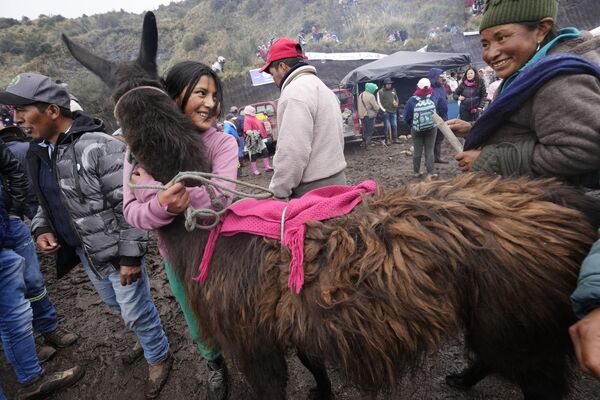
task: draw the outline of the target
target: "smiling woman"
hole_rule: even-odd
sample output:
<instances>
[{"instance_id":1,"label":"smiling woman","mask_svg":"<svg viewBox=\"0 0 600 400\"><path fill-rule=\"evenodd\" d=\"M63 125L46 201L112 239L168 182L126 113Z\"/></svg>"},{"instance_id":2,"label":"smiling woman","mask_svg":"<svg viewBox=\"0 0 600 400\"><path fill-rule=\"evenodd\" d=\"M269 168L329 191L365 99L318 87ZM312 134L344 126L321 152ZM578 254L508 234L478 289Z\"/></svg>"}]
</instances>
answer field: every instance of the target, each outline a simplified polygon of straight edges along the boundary
<instances>
[{"instance_id":1,"label":"smiling woman","mask_svg":"<svg viewBox=\"0 0 600 400\"><path fill-rule=\"evenodd\" d=\"M554 176L591 187L600 187L600 115L597 111L600 104L600 38L594 38L587 32L581 32L575 28L556 30L555 23L558 6L558 0L539 0L523 1L489 0L480 27L483 59L503 81L492 104L478 121L472 125L460 120L449 121L449 126L459 135L467 136L464 152L456 156L462 171L481 171L503 175Z\"/></svg>"},{"instance_id":2,"label":"smiling woman","mask_svg":"<svg viewBox=\"0 0 600 400\"><path fill-rule=\"evenodd\" d=\"M206 149L210 164L210 172L233 180L237 177L238 155L238 147L232 136L217 129L213 126L221 112L222 86L219 78L207 65L192 61L184 61L173 66L168 72L164 81L164 85L168 95L176 102L181 112L190 119ZM163 191L153 190L131 190L125 182L123 187L124 213L126 220L134 226L144 229L158 229L169 224L191 204L194 208L212 208L212 203L208 191L205 186L186 187L180 182ZM198 328L198 323L192 313L184 292L184 285L169 263L169 257L164 246L159 241L159 250L164 259L164 264L172 291L180 305L191 334L204 358L208 361L209 373L208 391L210 398L223 399L227 392L227 370L218 348L207 348L204 344ZM132 177L132 183L148 185L161 185L150 174L139 167ZM123 176L127 177L132 167L126 159ZM227 205L230 200L217 190L216 196ZM225 187L234 188L236 184L221 181Z\"/></svg>"},{"instance_id":3,"label":"smiling woman","mask_svg":"<svg viewBox=\"0 0 600 400\"><path fill-rule=\"evenodd\" d=\"M458 135L467 135L465 150L456 157L462 171L478 171L506 176L523 175L532 177L553 176L578 184L600 189L600 66L600 39L573 28L556 30L554 23L557 13L558 0L534 0L522 1L488 0L480 28L480 34L484 60L503 81L492 104L483 116L472 125L462 120L452 120L447 123ZM600 379L600 312L597 308L588 318L570 328L579 361L586 372L594 372ZM590 310L590 303L597 306L600 293L600 263L595 259L586 263L580 278L580 285L573 298L580 315ZM489 373L487 366L480 362L478 354L473 354L471 365L462 373L449 376L446 381L454 387L469 388Z\"/></svg>"}]
</instances>

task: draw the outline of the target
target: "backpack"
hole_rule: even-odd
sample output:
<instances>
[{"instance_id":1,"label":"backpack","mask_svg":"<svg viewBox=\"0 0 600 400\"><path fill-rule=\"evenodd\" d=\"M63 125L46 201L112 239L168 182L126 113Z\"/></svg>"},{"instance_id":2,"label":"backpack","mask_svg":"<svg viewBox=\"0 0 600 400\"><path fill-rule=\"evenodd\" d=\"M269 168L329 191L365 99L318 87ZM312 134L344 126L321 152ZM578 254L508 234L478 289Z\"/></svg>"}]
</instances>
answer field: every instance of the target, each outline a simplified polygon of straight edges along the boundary
<instances>
[{"instance_id":1,"label":"backpack","mask_svg":"<svg viewBox=\"0 0 600 400\"><path fill-rule=\"evenodd\" d=\"M428 130L435 126L433 119L433 114L435 113L436 109L434 102L428 96L424 98L416 96L414 96L417 101L414 108L413 115L413 128L416 132L420 132Z\"/></svg>"}]
</instances>

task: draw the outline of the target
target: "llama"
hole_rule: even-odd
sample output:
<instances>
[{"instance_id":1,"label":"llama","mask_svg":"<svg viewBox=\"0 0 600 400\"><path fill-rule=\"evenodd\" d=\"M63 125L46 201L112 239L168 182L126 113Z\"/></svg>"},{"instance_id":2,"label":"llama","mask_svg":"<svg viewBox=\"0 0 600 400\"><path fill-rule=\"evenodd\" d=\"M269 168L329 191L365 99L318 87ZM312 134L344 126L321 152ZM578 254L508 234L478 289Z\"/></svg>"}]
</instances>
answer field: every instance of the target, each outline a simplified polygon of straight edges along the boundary
<instances>
[{"instance_id":1,"label":"llama","mask_svg":"<svg viewBox=\"0 0 600 400\"><path fill-rule=\"evenodd\" d=\"M596 237L596 229L600 224L600 202L554 180L503 179L467 173L451 180L426 181L391 190L380 189L345 216L319 222L308 221L304 245L304 287L298 295L288 289L290 253L279 241L246 234L218 238L208 279L202 284L193 281L209 234L203 231L186 232L182 217L158 231L168 250L169 261L186 284L186 293L209 345L218 343L226 356L241 370L258 399L284 399L287 376L286 349L294 348L317 382L311 398L330 399L333 395L325 364L339 366L344 379L370 391L391 390L403 375L418 368L425 356L439 348L444 339L464 330L467 347L476 360L457 381L467 387L494 372L519 385L527 400L565 398L572 382L573 350L566 330L575 320L568 298L576 284L579 266ZM121 96L139 86L161 88L155 60L158 36L154 14L145 15L139 59L126 63L108 62L63 36L63 40L74 57L103 80L113 91L117 117L135 159L157 179L166 183L179 172L187 170L206 171L208 164L194 128L169 97L154 88L142 88Z\"/></svg>"}]
</instances>

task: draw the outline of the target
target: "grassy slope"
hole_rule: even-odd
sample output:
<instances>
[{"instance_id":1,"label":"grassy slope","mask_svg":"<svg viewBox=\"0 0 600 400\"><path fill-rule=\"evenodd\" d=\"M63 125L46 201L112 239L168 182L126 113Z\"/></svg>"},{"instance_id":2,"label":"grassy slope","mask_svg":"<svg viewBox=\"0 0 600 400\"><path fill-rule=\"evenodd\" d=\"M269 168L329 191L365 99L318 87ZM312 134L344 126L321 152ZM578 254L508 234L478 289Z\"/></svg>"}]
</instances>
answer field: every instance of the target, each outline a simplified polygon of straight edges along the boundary
<instances>
[{"instance_id":1,"label":"grassy slope","mask_svg":"<svg viewBox=\"0 0 600 400\"><path fill-rule=\"evenodd\" d=\"M460 26L466 22L462 0L438 0L431 2L416 0L361 1L357 6L342 7L337 0L187 0L161 7L156 11L159 27L159 68L163 71L176 62L186 59L195 59L210 64L221 54L227 59L224 78L242 75L250 68L261 65L256 56L256 47L274 37L285 36L294 38L301 28L309 29L314 23L322 30L335 31L342 43L307 43L306 51L393 51L398 49L397 43L386 43L389 30L405 27L409 32L411 40L405 49L416 49L425 44L425 38L429 28L455 22ZM18 72L35 71L69 82L71 91L79 97L89 110L105 118L110 117L110 108L106 101L108 93L99 80L80 67L66 51L59 37L63 32L108 59L135 58L138 50L142 16L121 11L69 19L42 16L32 21L13 21L0 19L0 63L3 73L0 77L0 86L4 87ZM444 48L443 38L436 46Z\"/></svg>"}]
</instances>

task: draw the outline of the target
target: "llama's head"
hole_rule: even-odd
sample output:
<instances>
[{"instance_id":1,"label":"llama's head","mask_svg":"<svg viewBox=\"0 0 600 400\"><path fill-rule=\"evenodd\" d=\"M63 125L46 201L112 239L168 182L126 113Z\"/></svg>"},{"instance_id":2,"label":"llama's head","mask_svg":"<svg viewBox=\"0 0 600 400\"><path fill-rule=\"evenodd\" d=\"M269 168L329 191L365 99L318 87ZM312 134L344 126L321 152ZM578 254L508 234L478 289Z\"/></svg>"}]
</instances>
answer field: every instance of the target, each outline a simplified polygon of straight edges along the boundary
<instances>
[{"instance_id":1,"label":"llama's head","mask_svg":"<svg viewBox=\"0 0 600 400\"><path fill-rule=\"evenodd\" d=\"M75 59L100 78L111 89L113 99L117 104L115 115L131 152L139 163L156 179L164 183L169 182L179 171L207 171L207 162L203 145L199 138L197 129L190 119L185 116L173 100L165 93L158 74L156 61L158 37L156 18L152 12L147 12L144 19L140 51L136 60L123 62L112 62L96 55L73 41L63 34L62 39ZM161 89L140 88L141 86Z\"/></svg>"},{"instance_id":2,"label":"llama's head","mask_svg":"<svg viewBox=\"0 0 600 400\"><path fill-rule=\"evenodd\" d=\"M98 76L113 92L113 98L115 102L126 92L134 87L146 85L162 88L158 74L156 60L158 40L158 34L155 15L151 12L147 12L144 18L140 51L137 59L132 61L116 62L109 61L91 52L73 41L64 34L60 36L74 58L89 70Z\"/></svg>"}]
</instances>

